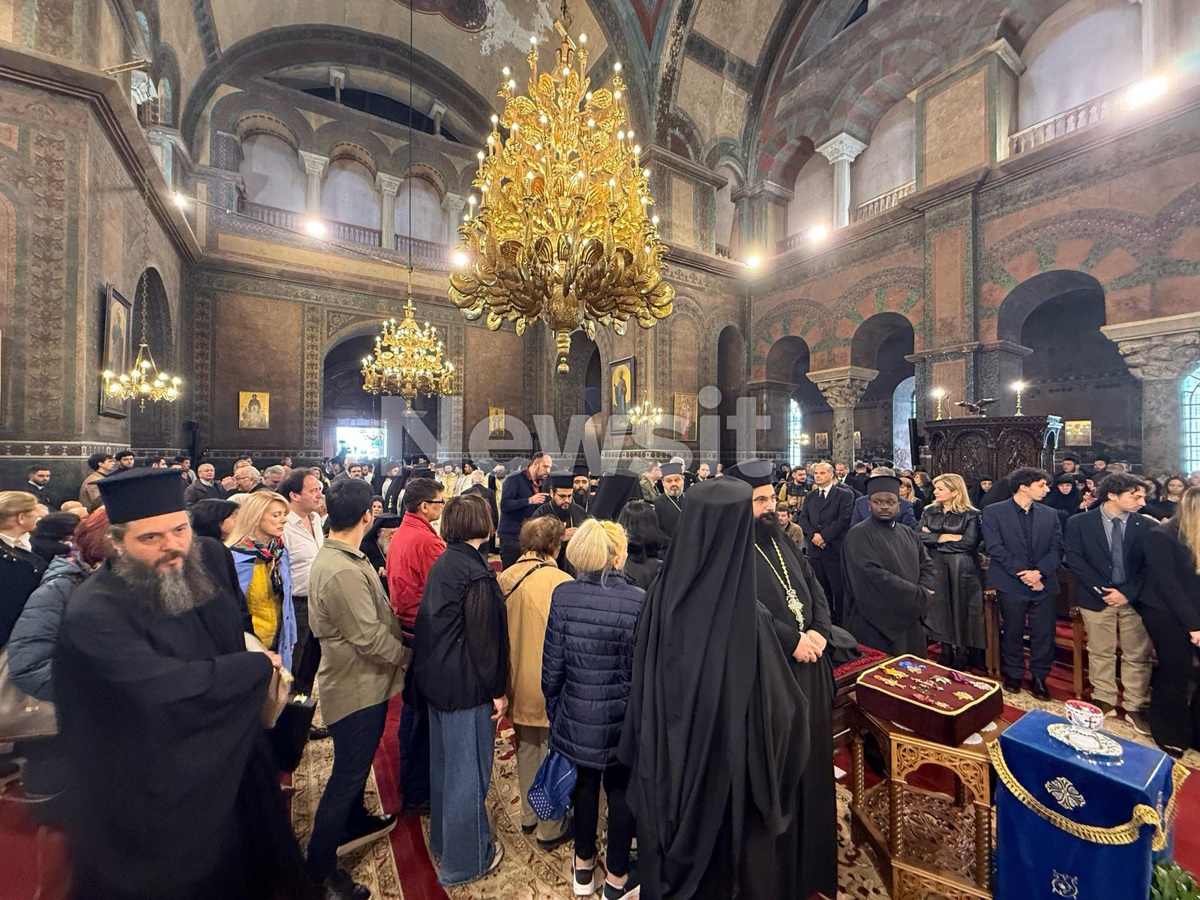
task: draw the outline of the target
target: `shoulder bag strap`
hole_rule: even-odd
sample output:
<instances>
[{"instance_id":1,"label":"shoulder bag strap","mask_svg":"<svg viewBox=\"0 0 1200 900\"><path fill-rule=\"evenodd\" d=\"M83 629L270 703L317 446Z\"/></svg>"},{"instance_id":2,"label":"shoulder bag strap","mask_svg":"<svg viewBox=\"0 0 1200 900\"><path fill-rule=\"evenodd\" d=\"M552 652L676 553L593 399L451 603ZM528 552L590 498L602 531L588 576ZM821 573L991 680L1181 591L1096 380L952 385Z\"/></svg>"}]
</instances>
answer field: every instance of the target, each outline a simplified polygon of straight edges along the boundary
<instances>
[{"instance_id":1,"label":"shoulder bag strap","mask_svg":"<svg viewBox=\"0 0 1200 900\"><path fill-rule=\"evenodd\" d=\"M509 591L504 594L503 599L506 601L517 590L524 580L539 569L550 565L546 562L539 562L522 575Z\"/></svg>"}]
</instances>

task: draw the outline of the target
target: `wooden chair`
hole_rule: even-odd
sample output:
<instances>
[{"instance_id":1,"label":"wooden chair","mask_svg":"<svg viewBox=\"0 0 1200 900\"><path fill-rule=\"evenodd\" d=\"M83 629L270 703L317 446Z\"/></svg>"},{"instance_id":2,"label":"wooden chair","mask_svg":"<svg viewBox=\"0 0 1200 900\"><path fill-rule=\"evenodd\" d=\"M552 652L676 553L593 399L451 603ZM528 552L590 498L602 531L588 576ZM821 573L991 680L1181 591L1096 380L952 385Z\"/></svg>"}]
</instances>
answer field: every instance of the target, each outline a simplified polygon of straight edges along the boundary
<instances>
[{"instance_id":1,"label":"wooden chair","mask_svg":"<svg viewBox=\"0 0 1200 900\"><path fill-rule=\"evenodd\" d=\"M1059 574L1060 591L1056 599L1058 619L1070 621L1070 635L1062 635L1056 627L1055 634L1055 650L1065 650L1070 654L1073 684L1073 694L1076 699L1083 699L1086 664L1085 630L1080 609L1073 601L1074 579L1069 570L1060 567ZM984 595L986 650L985 657L988 675L997 678L1001 677L1000 644L1000 615L995 589L984 589Z\"/></svg>"}]
</instances>

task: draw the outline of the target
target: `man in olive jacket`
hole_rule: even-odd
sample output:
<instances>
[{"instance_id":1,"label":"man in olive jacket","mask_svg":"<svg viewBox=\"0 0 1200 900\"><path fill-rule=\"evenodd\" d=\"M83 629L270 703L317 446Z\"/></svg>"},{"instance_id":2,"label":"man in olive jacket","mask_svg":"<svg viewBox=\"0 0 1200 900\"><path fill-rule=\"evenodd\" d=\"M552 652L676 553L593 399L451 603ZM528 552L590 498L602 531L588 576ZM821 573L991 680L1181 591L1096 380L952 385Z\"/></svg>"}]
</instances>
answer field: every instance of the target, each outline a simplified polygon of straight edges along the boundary
<instances>
[{"instance_id":1,"label":"man in olive jacket","mask_svg":"<svg viewBox=\"0 0 1200 900\"><path fill-rule=\"evenodd\" d=\"M395 827L395 815L371 815L364 804L365 783L385 725L389 700L402 689L404 670L411 659L411 651L403 645L399 621L393 613L376 571L359 547L373 520L371 484L353 478L333 482L325 498L330 532L311 567L309 594L309 622L312 633L319 639L322 652L319 673L323 718L334 742L335 764L316 812L307 863L309 881L325 898L356 896L354 881L337 866L337 858L385 835Z\"/></svg>"}]
</instances>

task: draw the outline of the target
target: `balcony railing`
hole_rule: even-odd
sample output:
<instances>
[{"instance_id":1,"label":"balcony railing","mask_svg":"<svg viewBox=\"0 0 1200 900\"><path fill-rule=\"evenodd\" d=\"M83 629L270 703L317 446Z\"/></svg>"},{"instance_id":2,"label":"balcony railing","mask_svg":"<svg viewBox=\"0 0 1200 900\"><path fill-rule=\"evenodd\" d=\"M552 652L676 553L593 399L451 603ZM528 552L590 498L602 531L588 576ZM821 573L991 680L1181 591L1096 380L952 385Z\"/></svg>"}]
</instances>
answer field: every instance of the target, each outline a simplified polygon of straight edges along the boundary
<instances>
[{"instance_id":1,"label":"balcony railing","mask_svg":"<svg viewBox=\"0 0 1200 900\"><path fill-rule=\"evenodd\" d=\"M1009 156L1026 152L1079 130L1110 118L1120 109L1119 99L1121 91L1113 91L1060 113L1014 134L1009 139Z\"/></svg>"},{"instance_id":2,"label":"balcony railing","mask_svg":"<svg viewBox=\"0 0 1200 900\"><path fill-rule=\"evenodd\" d=\"M395 249L397 253L407 257L411 249L412 256L420 258L448 259L450 255L450 247L443 244L409 237L402 235L395 235Z\"/></svg>"},{"instance_id":3,"label":"balcony railing","mask_svg":"<svg viewBox=\"0 0 1200 900\"><path fill-rule=\"evenodd\" d=\"M732 259L731 251L730 247L724 245L716 244L715 247L715 255L718 257L728 259Z\"/></svg>"},{"instance_id":4,"label":"balcony railing","mask_svg":"<svg viewBox=\"0 0 1200 900\"><path fill-rule=\"evenodd\" d=\"M382 234L380 230L347 223L324 220L331 240L390 250L406 257L411 253L413 257L428 260L449 260L450 248L444 244L398 235L394 236L394 248L381 248ZM238 206L239 213L260 222L301 235L305 234L308 216L304 213L285 210L239 199Z\"/></svg>"},{"instance_id":5,"label":"balcony railing","mask_svg":"<svg viewBox=\"0 0 1200 900\"><path fill-rule=\"evenodd\" d=\"M238 205L238 212L251 218L269 225L303 234L306 219L305 214L276 208L256 203L239 198Z\"/></svg>"},{"instance_id":6,"label":"balcony railing","mask_svg":"<svg viewBox=\"0 0 1200 900\"><path fill-rule=\"evenodd\" d=\"M341 241L375 247L381 247L382 234L380 230L351 224L333 221L328 221L327 225L333 238Z\"/></svg>"},{"instance_id":7,"label":"balcony railing","mask_svg":"<svg viewBox=\"0 0 1200 900\"><path fill-rule=\"evenodd\" d=\"M900 200L914 193L916 185L915 179L861 204L851 211L851 222L856 223L873 217L896 207Z\"/></svg>"}]
</instances>

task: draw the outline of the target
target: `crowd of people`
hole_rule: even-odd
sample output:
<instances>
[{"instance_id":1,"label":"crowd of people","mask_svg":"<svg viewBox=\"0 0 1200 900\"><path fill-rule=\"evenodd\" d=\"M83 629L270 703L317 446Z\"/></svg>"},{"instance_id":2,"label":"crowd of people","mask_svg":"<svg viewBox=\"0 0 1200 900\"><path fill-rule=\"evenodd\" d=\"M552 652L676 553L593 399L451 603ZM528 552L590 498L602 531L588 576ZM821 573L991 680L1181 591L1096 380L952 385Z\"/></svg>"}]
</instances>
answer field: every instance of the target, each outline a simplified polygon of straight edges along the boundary
<instances>
[{"instance_id":1,"label":"crowd of people","mask_svg":"<svg viewBox=\"0 0 1200 900\"><path fill-rule=\"evenodd\" d=\"M828 461L793 467L757 460L690 467L677 458L595 476L584 465L561 471L542 453L511 470L417 459L376 465L339 457L313 468L240 457L220 480L211 460L137 460L128 452L90 457L88 477L55 509L52 469L32 465L27 483L0 496L0 688L56 715L36 732L6 703L0 740L16 738L23 788L47 825L66 834L80 898L366 898L339 860L395 829L398 815L429 815L430 850L442 885L469 883L495 871L504 855L486 812L498 726L513 725L523 829L543 852L573 841L572 880L576 897L799 897L837 892L832 730L833 669L869 646L890 654L936 652L947 667L984 668L984 589L996 591L1004 690L1027 687L1046 701L1061 585L1068 583L1087 627L1092 700L1177 756L1200 742L1190 674L1200 643L1200 474L1144 479L1124 463L1064 458L1057 473L1023 467L993 479ZM289 824L281 778L309 740L333 740L333 763L303 856ZM371 812L364 791L391 701L399 694L400 810ZM551 753L572 766L575 780L568 813L543 821L526 797ZM602 789L609 822L603 860L598 853ZM323 725L310 724L316 689Z\"/></svg>"}]
</instances>

